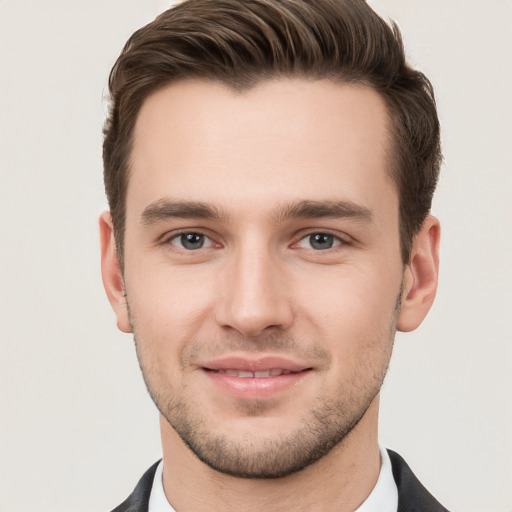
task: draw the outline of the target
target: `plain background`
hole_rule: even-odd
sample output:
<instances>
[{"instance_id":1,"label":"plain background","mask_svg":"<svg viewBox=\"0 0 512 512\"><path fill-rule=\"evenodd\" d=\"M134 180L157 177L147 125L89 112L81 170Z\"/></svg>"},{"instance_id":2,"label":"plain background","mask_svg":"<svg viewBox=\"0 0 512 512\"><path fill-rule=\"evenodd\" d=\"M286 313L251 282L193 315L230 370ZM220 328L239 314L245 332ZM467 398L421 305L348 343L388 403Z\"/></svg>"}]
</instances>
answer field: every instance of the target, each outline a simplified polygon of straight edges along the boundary
<instances>
[{"instance_id":1,"label":"plain background","mask_svg":"<svg viewBox=\"0 0 512 512\"><path fill-rule=\"evenodd\" d=\"M0 0L0 416L0 512L72 512L108 511L125 498L145 469L161 455L157 413L143 386L130 336L119 334L100 281L97 216L106 206L102 185L101 137L108 72L128 36L169 5L165 1L149 0ZM372 3L379 13L396 19L402 28L410 61L428 74L435 85L443 131L445 162L433 211L441 219L443 228L441 276L437 302L424 324L415 334L399 335L382 399L381 441L404 456L427 487L453 512L512 512L512 270L512 177L512 2L508 0L379 0Z\"/></svg>"}]
</instances>

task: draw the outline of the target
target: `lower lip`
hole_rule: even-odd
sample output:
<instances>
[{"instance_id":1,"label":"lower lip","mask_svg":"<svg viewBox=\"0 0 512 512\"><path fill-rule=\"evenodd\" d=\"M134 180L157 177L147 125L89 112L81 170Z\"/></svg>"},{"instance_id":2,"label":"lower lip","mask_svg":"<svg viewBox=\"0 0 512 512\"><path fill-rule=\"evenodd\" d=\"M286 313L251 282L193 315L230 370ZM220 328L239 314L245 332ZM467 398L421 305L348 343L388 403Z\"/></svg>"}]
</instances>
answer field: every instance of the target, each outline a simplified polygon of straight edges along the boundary
<instances>
[{"instance_id":1,"label":"lower lip","mask_svg":"<svg viewBox=\"0 0 512 512\"><path fill-rule=\"evenodd\" d=\"M295 386L303 379L310 374L310 370L270 377L254 378L249 377L245 378L237 377L209 370L203 370L206 375L215 385L235 398L254 400L268 398Z\"/></svg>"}]
</instances>

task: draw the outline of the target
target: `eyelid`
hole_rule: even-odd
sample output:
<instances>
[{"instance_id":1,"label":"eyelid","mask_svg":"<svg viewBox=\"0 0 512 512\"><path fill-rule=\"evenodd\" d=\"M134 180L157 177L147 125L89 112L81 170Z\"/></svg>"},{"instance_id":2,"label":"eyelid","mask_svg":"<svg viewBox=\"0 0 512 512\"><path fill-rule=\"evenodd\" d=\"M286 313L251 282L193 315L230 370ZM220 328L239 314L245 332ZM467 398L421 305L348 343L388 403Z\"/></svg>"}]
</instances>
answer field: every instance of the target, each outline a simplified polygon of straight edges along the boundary
<instances>
[{"instance_id":1,"label":"eyelid","mask_svg":"<svg viewBox=\"0 0 512 512\"><path fill-rule=\"evenodd\" d=\"M310 236L316 234L323 234L333 236L339 243L335 245L332 249L336 247L353 245L355 241L351 236L328 228L314 228L306 230L302 230L294 235L294 240L291 245L292 248L297 247L300 242ZM195 228L183 228L166 233L159 238L158 243L165 245L172 245L171 242L176 239L185 234L196 234L204 236L210 243L207 247L201 247L207 249L213 247L222 247L223 244L219 243L213 236L209 234L207 230L200 228ZM173 245L174 248L180 249L178 246Z\"/></svg>"},{"instance_id":2,"label":"eyelid","mask_svg":"<svg viewBox=\"0 0 512 512\"><path fill-rule=\"evenodd\" d=\"M294 237L295 241L292 243L292 247L297 246L302 241L306 238L311 236L315 234L322 234L331 236L336 239L340 243L335 245L332 249L336 247L353 245L354 241L350 236L328 228L322 229L317 228L301 232Z\"/></svg>"},{"instance_id":3,"label":"eyelid","mask_svg":"<svg viewBox=\"0 0 512 512\"><path fill-rule=\"evenodd\" d=\"M204 229L198 228L184 228L170 232L169 232L160 237L160 243L163 245L170 245L175 248L183 250L187 252L193 252L186 249L172 244L172 240L173 241L177 239L183 235L190 234L195 234L203 236L210 242L206 247L204 246L200 249L208 249L215 246L219 247L222 245L215 241L213 237L206 233Z\"/></svg>"}]
</instances>

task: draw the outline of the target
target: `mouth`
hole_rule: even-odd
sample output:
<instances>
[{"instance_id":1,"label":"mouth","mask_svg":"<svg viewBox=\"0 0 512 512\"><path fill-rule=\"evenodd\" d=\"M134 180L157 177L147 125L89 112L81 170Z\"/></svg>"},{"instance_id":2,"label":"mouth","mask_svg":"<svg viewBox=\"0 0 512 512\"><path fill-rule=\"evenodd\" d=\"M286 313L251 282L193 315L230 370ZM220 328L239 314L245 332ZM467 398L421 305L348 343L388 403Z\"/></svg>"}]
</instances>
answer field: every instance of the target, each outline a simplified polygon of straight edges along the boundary
<instances>
[{"instance_id":1,"label":"mouth","mask_svg":"<svg viewBox=\"0 0 512 512\"><path fill-rule=\"evenodd\" d=\"M287 359L272 357L266 357L254 360L237 357L230 357L209 362L203 365L201 369L214 385L216 389L233 397L249 400L259 400L272 397L296 386L312 372L314 368Z\"/></svg>"},{"instance_id":2,"label":"mouth","mask_svg":"<svg viewBox=\"0 0 512 512\"><path fill-rule=\"evenodd\" d=\"M276 368L268 370L252 371L241 370L233 369L224 369L214 370L205 368L208 371L212 371L218 373L240 378L262 378L277 377L283 375L289 375L293 373L299 373L288 370Z\"/></svg>"}]
</instances>

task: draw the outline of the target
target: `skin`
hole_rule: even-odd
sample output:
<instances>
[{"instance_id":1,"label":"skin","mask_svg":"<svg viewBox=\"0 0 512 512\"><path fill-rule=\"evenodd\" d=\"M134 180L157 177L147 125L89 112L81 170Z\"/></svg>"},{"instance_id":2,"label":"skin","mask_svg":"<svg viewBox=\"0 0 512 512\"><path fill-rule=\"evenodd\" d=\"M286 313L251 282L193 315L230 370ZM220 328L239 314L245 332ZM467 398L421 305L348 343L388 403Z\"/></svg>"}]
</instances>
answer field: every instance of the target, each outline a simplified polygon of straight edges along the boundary
<instances>
[{"instance_id":1,"label":"skin","mask_svg":"<svg viewBox=\"0 0 512 512\"><path fill-rule=\"evenodd\" d=\"M390 142L386 109L378 93L366 87L322 81L282 79L265 82L241 94L220 84L190 81L173 84L152 95L143 105L136 124L127 199L124 270L120 270L108 211L100 219L103 282L122 331L135 333L137 352L146 384L161 413L161 429L164 458L164 489L169 500L178 511L227 510L354 510L367 498L378 478L380 463L377 435L379 392L391 355L395 330L414 330L428 313L437 288L439 223L430 215L415 239L410 261L405 266L400 257L397 191L386 170ZM276 357L298 367L300 372L266 381L290 384L272 384L266 392L260 378L252 390L245 378L219 376L210 366L231 357L246 364L273 366L264 358ZM196 245L186 245L185 232Z\"/></svg>"}]
</instances>

